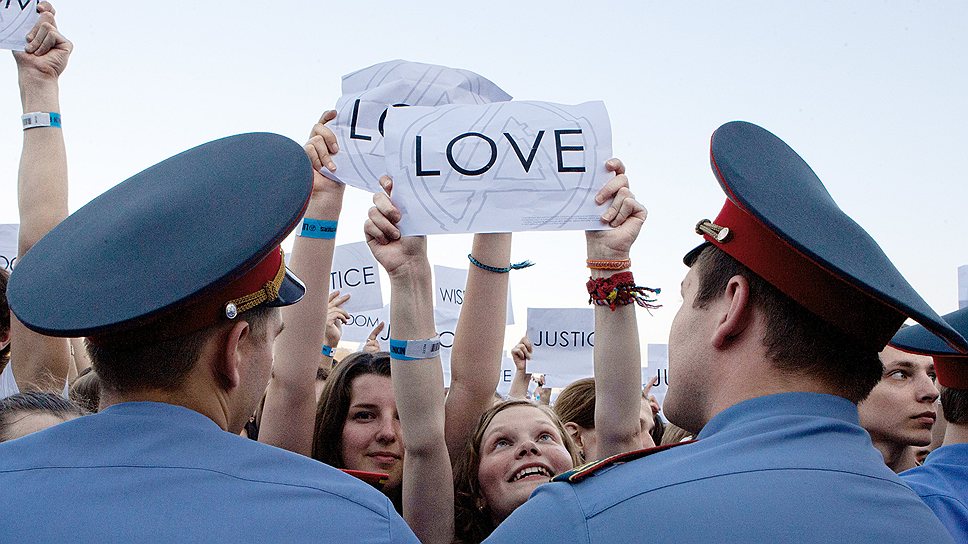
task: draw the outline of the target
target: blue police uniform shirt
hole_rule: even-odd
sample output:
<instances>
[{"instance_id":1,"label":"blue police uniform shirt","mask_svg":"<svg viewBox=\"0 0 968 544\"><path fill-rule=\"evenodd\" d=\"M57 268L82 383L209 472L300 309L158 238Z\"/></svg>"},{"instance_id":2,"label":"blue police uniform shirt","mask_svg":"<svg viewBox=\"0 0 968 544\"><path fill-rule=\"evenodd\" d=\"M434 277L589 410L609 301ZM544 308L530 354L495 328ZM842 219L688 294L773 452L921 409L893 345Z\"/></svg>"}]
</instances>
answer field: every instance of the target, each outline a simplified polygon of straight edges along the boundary
<instances>
[{"instance_id":1,"label":"blue police uniform shirt","mask_svg":"<svg viewBox=\"0 0 968 544\"><path fill-rule=\"evenodd\" d=\"M225 432L206 416L180 406L149 402L116 404L97 414L85 416L0 445L0 487L6 496L0 517L0 542L418 542L385 495L358 479L309 458Z\"/></svg>"},{"instance_id":2,"label":"blue police uniform shirt","mask_svg":"<svg viewBox=\"0 0 968 544\"><path fill-rule=\"evenodd\" d=\"M930 453L922 466L901 473L901 479L911 487L934 512L951 534L956 542L968 543L968 444L953 444L941 447Z\"/></svg>"},{"instance_id":3,"label":"blue police uniform shirt","mask_svg":"<svg viewBox=\"0 0 968 544\"><path fill-rule=\"evenodd\" d=\"M578 483L554 482L538 487L531 498L498 527L486 542L714 542L718 543L777 542L824 543L836 542L871 543L952 542L943 526L918 497L886 465L859 422L856 405L840 397L809 393L785 393L746 400L723 411L710 420L694 442L625 463L604 468Z\"/></svg>"}]
</instances>

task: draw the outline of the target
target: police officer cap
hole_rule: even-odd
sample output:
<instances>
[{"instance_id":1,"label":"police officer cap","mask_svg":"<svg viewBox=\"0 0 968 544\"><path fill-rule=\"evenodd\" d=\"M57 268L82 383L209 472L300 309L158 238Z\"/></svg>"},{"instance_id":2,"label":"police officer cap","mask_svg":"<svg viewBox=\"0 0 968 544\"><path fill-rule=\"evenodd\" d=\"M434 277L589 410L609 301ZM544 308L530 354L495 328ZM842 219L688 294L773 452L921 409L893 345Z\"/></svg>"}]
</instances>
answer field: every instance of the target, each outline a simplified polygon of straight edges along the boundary
<instances>
[{"instance_id":1,"label":"police officer cap","mask_svg":"<svg viewBox=\"0 0 968 544\"><path fill-rule=\"evenodd\" d=\"M141 341L176 337L238 316L259 305L282 306L298 302L306 291L300 280L286 270L280 244L304 214L312 188L312 168L301 146L285 137L265 132L232 136L195 147L151 167L108 190L60 223L19 261L8 288L10 309L28 328L47 335L66 337L91 336L93 341L131 338Z\"/></svg>"},{"instance_id":2,"label":"police officer cap","mask_svg":"<svg viewBox=\"0 0 968 544\"><path fill-rule=\"evenodd\" d=\"M711 140L711 166L728 199L715 221L703 220L695 228L707 241L686 255L685 262L689 266L701 250L709 244L715 245L812 312L845 332L862 344L880 350L909 316L943 339L953 351L968 352L968 342L952 328L918 295L872 238L838 207L814 172L794 150L769 131L747 122L729 122L715 131Z\"/></svg>"},{"instance_id":3,"label":"police officer cap","mask_svg":"<svg viewBox=\"0 0 968 544\"><path fill-rule=\"evenodd\" d=\"M891 340L890 345L900 350L907 352L933 356L938 380L943 386L959 389L968 389L968 356L955 351L940 338L921 325L905 328L897 332ZM946 322L963 335L968 335L968 307L942 316Z\"/></svg>"}]
</instances>

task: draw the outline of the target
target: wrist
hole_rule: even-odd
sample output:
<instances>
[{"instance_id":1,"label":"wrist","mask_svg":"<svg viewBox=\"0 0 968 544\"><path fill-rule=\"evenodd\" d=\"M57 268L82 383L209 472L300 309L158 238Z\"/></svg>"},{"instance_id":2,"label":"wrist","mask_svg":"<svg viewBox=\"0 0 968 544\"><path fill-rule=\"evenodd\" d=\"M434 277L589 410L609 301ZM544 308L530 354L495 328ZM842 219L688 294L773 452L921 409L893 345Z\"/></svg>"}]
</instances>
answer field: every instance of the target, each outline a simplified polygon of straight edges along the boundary
<instances>
[{"instance_id":1,"label":"wrist","mask_svg":"<svg viewBox=\"0 0 968 544\"><path fill-rule=\"evenodd\" d=\"M422 258L416 258L397 267L391 272L388 271L388 275L392 284L414 284L419 285L425 283L429 284L431 276L431 268L429 262L425 256Z\"/></svg>"},{"instance_id":2,"label":"wrist","mask_svg":"<svg viewBox=\"0 0 968 544\"><path fill-rule=\"evenodd\" d=\"M30 83L25 83L21 80L21 100L23 113L27 113L35 111L60 111L59 98L59 87L56 79L50 81Z\"/></svg>"}]
</instances>

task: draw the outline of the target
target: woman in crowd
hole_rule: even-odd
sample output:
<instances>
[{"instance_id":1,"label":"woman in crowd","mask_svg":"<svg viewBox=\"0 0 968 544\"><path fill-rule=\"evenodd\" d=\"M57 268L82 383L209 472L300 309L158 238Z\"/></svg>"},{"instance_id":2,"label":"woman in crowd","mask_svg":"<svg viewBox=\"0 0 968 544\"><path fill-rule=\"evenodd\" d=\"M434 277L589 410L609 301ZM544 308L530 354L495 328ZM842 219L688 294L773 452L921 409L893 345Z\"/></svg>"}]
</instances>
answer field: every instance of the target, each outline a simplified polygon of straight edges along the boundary
<instances>
[{"instance_id":1,"label":"woman in crowd","mask_svg":"<svg viewBox=\"0 0 968 544\"><path fill-rule=\"evenodd\" d=\"M14 394L0 400L0 442L16 439L34 433L87 414L88 412L77 404L56 393L35 391Z\"/></svg>"},{"instance_id":2,"label":"woman in crowd","mask_svg":"<svg viewBox=\"0 0 968 544\"><path fill-rule=\"evenodd\" d=\"M867 430L875 447L881 452L887 465L897 473L917 466L916 447L930 445L932 437L932 428L937 418L937 400L939 395L933 361L930 356L910 354L889 346L879 353L883 369L882 377L865 400L858 404L861 425Z\"/></svg>"}]
</instances>

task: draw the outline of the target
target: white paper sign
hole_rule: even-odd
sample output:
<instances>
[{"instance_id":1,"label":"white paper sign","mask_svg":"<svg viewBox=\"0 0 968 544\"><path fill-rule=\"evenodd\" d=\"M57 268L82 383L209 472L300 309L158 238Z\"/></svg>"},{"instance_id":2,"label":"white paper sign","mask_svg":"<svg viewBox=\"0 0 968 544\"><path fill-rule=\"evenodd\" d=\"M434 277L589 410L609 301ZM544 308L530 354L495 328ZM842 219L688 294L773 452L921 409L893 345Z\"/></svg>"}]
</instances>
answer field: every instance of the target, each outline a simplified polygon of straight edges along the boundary
<instances>
[{"instance_id":1,"label":"white paper sign","mask_svg":"<svg viewBox=\"0 0 968 544\"><path fill-rule=\"evenodd\" d=\"M963 265L958 268L958 278L959 300L959 309L968 307L968 265Z\"/></svg>"},{"instance_id":2,"label":"white paper sign","mask_svg":"<svg viewBox=\"0 0 968 544\"><path fill-rule=\"evenodd\" d=\"M434 265L434 280L435 312L439 312L443 316L458 317L463 303L464 290L467 280L468 270ZM508 291L506 311L506 325L514 325L513 311L510 287Z\"/></svg>"},{"instance_id":3,"label":"white paper sign","mask_svg":"<svg viewBox=\"0 0 968 544\"><path fill-rule=\"evenodd\" d=\"M18 238L19 224L0 224L0 269L11 272L15 264L18 251Z\"/></svg>"},{"instance_id":4,"label":"white paper sign","mask_svg":"<svg viewBox=\"0 0 968 544\"><path fill-rule=\"evenodd\" d=\"M556 387L565 379L570 379L565 385L576 378L593 376L594 318L594 310L589 308L565 309L559 308L528 308L527 333L534 347L532 359L528 363L528 373L545 373L551 381L546 381L546 386Z\"/></svg>"},{"instance_id":5,"label":"white paper sign","mask_svg":"<svg viewBox=\"0 0 968 544\"><path fill-rule=\"evenodd\" d=\"M502 357L501 372L496 391L506 398L508 395L515 373L515 366L512 359L506 356Z\"/></svg>"},{"instance_id":6,"label":"white paper sign","mask_svg":"<svg viewBox=\"0 0 968 544\"><path fill-rule=\"evenodd\" d=\"M372 331L381 321L387 324L378 336L382 352L389 349L390 328L389 323L389 305L378 309L356 312L350 312L350 318L348 322L342 326L342 335L341 340L352 342L365 342Z\"/></svg>"},{"instance_id":7,"label":"white paper sign","mask_svg":"<svg viewBox=\"0 0 968 544\"><path fill-rule=\"evenodd\" d=\"M648 366L642 368L642 382L644 387L649 383L653 384L650 394L654 395L661 408L664 401L664 397L668 389L669 382L668 375L669 366L668 359L668 344L648 344L647 349L647 360Z\"/></svg>"},{"instance_id":8,"label":"white paper sign","mask_svg":"<svg viewBox=\"0 0 968 544\"><path fill-rule=\"evenodd\" d=\"M330 290L338 290L343 294L350 294L352 298L342 307L350 313L383 308L383 301L379 270L379 266L365 242L360 242L336 246L332 266Z\"/></svg>"},{"instance_id":9,"label":"white paper sign","mask_svg":"<svg viewBox=\"0 0 968 544\"><path fill-rule=\"evenodd\" d=\"M386 168L394 180L393 201L404 214L399 226L404 235L475 232L497 232L547 230L593 230L606 228L599 219L607 205L595 205L594 196L613 175L605 170L605 161L612 157L610 124L604 104L599 101L570 106L539 102L507 102L482 105L394 108L386 116Z\"/></svg>"},{"instance_id":10,"label":"white paper sign","mask_svg":"<svg viewBox=\"0 0 968 544\"><path fill-rule=\"evenodd\" d=\"M340 152L332 158L338 168L334 174L326 170L327 175L352 186L373 192L381 191L378 178L386 173L383 136L387 109L395 105L430 106L449 104L479 104L511 100L510 96L486 78L466 70L399 60L395 60L372 66L344 76L342 83L343 94L337 103L338 117L329 125L337 136Z\"/></svg>"},{"instance_id":11,"label":"white paper sign","mask_svg":"<svg viewBox=\"0 0 968 544\"><path fill-rule=\"evenodd\" d=\"M36 23L39 17L37 10L37 0L1 0L0 5L0 49L23 51L26 44L26 36Z\"/></svg>"}]
</instances>

